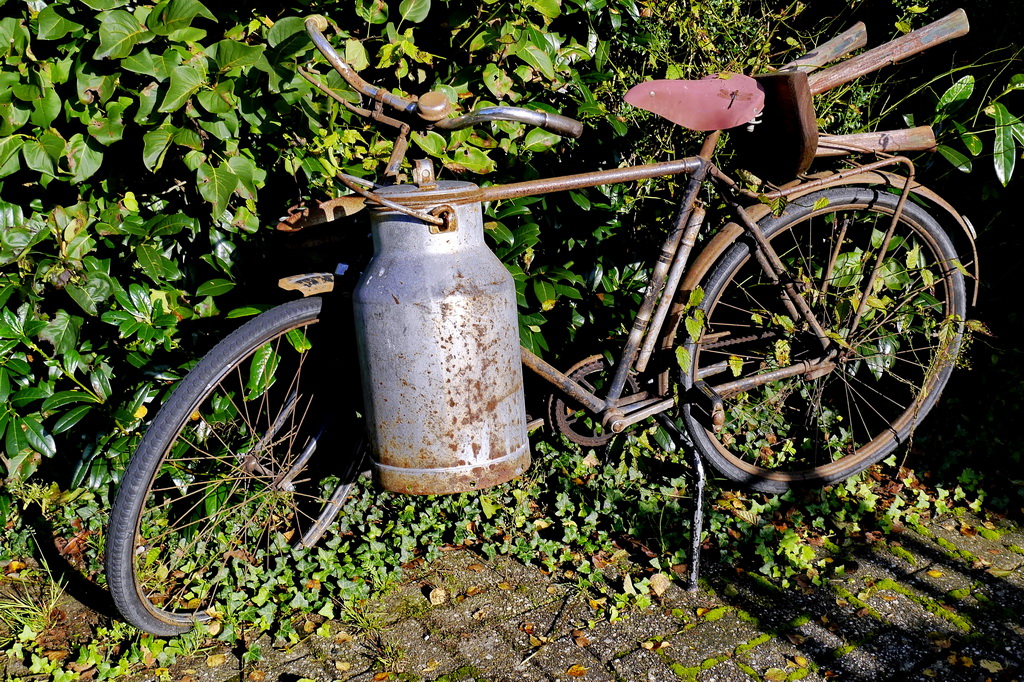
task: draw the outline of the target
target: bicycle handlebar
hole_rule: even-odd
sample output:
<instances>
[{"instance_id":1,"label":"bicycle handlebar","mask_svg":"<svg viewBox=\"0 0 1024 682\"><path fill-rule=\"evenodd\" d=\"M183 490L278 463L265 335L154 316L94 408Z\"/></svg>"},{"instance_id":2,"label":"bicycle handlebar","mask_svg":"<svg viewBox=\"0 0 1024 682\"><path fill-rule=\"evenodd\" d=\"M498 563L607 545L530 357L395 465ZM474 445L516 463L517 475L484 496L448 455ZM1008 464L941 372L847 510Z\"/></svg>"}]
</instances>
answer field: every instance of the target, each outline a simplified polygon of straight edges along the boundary
<instances>
[{"instance_id":1,"label":"bicycle handlebar","mask_svg":"<svg viewBox=\"0 0 1024 682\"><path fill-rule=\"evenodd\" d=\"M583 133L583 126L579 121L562 115L516 107L500 106L482 108L461 116L436 122L436 127L446 130L458 130L472 126L482 122L500 120L520 122L535 126L563 136L578 138Z\"/></svg>"},{"instance_id":2,"label":"bicycle handlebar","mask_svg":"<svg viewBox=\"0 0 1024 682\"><path fill-rule=\"evenodd\" d=\"M340 56L327 40L323 33L329 26L327 19L321 15L311 15L304 20L305 29L316 47L351 87L364 96L380 101L402 112L413 114L443 130L459 130L485 121L504 120L529 124L559 135L576 138L582 134L583 128L581 123L566 116L516 107L497 106L484 108L452 119L446 118L451 108L446 96L438 92L427 92L418 102L397 96L362 79Z\"/></svg>"}]
</instances>

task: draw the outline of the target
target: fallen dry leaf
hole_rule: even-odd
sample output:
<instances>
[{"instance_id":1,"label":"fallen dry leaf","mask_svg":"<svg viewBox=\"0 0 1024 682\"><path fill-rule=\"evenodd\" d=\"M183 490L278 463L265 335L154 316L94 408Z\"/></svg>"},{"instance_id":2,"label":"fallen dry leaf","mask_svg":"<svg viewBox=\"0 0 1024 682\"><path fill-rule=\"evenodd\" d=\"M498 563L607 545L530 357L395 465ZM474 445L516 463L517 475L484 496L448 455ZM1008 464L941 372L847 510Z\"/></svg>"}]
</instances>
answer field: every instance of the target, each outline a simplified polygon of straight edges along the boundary
<instances>
[{"instance_id":1,"label":"fallen dry leaf","mask_svg":"<svg viewBox=\"0 0 1024 682\"><path fill-rule=\"evenodd\" d=\"M207 657L206 662L206 666L210 668L218 667L226 663L226 654L215 654Z\"/></svg>"},{"instance_id":2,"label":"fallen dry leaf","mask_svg":"<svg viewBox=\"0 0 1024 682\"><path fill-rule=\"evenodd\" d=\"M548 638L536 635L531 634L529 637L530 646L534 647L538 647L551 641Z\"/></svg>"},{"instance_id":3,"label":"fallen dry leaf","mask_svg":"<svg viewBox=\"0 0 1024 682\"><path fill-rule=\"evenodd\" d=\"M472 596L483 592L483 588L479 586L470 586L465 593L468 596Z\"/></svg>"},{"instance_id":4,"label":"fallen dry leaf","mask_svg":"<svg viewBox=\"0 0 1024 682\"><path fill-rule=\"evenodd\" d=\"M207 628L209 636L217 636L221 631L223 627L221 621L217 620L212 620L207 623Z\"/></svg>"},{"instance_id":5,"label":"fallen dry leaf","mask_svg":"<svg viewBox=\"0 0 1024 682\"><path fill-rule=\"evenodd\" d=\"M486 616L486 612L483 608L473 613L471 617L475 620L479 621L483 620Z\"/></svg>"},{"instance_id":6,"label":"fallen dry leaf","mask_svg":"<svg viewBox=\"0 0 1024 682\"><path fill-rule=\"evenodd\" d=\"M599 466L600 462L592 451L582 460L582 464L586 466L591 468Z\"/></svg>"},{"instance_id":7,"label":"fallen dry leaf","mask_svg":"<svg viewBox=\"0 0 1024 682\"><path fill-rule=\"evenodd\" d=\"M336 661L335 664L336 669L343 672L351 669L352 665L349 661Z\"/></svg>"},{"instance_id":8,"label":"fallen dry leaf","mask_svg":"<svg viewBox=\"0 0 1024 682\"><path fill-rule=\"evenodd\" d=\"M485 566L479 563L474 563L467 566L466 569L475 572L481 572L485 570Z\"/></svg>"},{"instance_id":9,"label":"fallen dry leaf","mask_svg":"<svg viewBox=\"0 0 1024 682\"><path fill-rule=\"evenodd\" d=\"M392 679L392 672L383 671L375 674L372 680L375 682L383 682Z\"/></svg>"},{"instance_id":10,"label":"fallen dry leaf","mask_svg":"<svg viewBox=\"0 0 1024 682\"><path fill-rule=\"evenodd\" d=\"M442 587L435 587L429 594L429 600L433 606L437 606L442 605L448 601L448 593Z\"/></svg>"},{"instance_id":11,"label":"fallen dry leaf","mask_svg":"<svg viewBox=\"0 0 1024 682\"><path fill-rule=\"evenodd\" d=\"M1004 666L1000 663L996 661L983 659L984 660L979 661L979 665L988 672L993 673L999 672L1003 670Z\"/></svg>"},{"instance_id":12,"label":"fallen dry leaf","mask_svg":"<svg viewBox=\"0 0 1024 682\"><path fill-rule=\"evenodd\" d=\"M505 591L511 590L513 586L510 583L506 582L501 582L497 584L498 588Z\"/></svg>"},{"instance_id":13,"label":"fallen dry leaf","mask_svg":"<svg viewBox=\"0 0 1024 682\"><path fill-rule=\"evenodd\" d=\"M264 682L266 675L264 671L260 670L253 670L247 676L250 682Z\"/></svg>"},{"instance_id":14,"label":"fallen dry leaf","mask_svg":"<svg viewBox=\"0 0 1024 682\"><path fill-rule=\"evenodd\" d=\"M658 597L662 596L672 583L664 574L656 573L650 579L649 583L652 589Z\"/></svg>"},{"instance_id":15,"label":"fallen dry leaf","mask_svg":"<svg viewBox=\"0 0 1024 682\"><path fill-rule=\"evenodd\" d=\"M578 664L574 664L567 669L566 674L572 677L581 677L585 676L587 672L587 668L582 665Z\"/></svg>"},{"instance_id":16,"label":"fallen dry leaf","mask_svg":"<svg viewBox=\"0 0 1024 682\"><path fill-rule=\"evenodd\" d=\"M431 659L424 667L422 670L423 673L429 673L434 672L438 668L440 664L437 660Z\"/></svg>"}]
</instances>

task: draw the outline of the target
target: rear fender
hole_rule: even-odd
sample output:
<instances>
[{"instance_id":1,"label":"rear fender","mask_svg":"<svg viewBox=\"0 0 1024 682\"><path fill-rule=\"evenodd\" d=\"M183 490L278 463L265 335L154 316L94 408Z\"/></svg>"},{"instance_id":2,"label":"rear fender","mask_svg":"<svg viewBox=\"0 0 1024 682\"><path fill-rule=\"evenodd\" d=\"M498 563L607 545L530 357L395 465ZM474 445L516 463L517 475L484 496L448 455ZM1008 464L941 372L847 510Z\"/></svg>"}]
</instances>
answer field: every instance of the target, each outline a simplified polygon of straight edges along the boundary
<instances>
[{"instance_id":1,"label":"rear fender","mask_svg":"<svg viewBox=\"0 0 1024 682\"><path fill-rule=\"evenodd\" d=\"M734 222L729 222L708 242L690 264L678 290L662 331L662 336L659 345L662 357L666 357L674 344L678 326L689 301L690 294L702 281L726 251L744 232L744 227ZM955 210L952 205L932 190L914 181L911 187L912 193L937 207L941 207L962 229L970 246L973 262L968 265L974 282L972 304L976 306L980 273L976 243L976 233L969 221ZM852 175L830 184L807 187L800 184L784 187L787 200L792 200L822 189L845 186L883 186L902 189L906 180L903 176L878 170ZM759 222L770 214L771 208L765 204L758 204L744 209L754 222ZM659 394L664 395L668 389L667 375L663 371L658 382ZM828 177L832 173L807 176L807 181Z\"/></svg>"}]
</instances>

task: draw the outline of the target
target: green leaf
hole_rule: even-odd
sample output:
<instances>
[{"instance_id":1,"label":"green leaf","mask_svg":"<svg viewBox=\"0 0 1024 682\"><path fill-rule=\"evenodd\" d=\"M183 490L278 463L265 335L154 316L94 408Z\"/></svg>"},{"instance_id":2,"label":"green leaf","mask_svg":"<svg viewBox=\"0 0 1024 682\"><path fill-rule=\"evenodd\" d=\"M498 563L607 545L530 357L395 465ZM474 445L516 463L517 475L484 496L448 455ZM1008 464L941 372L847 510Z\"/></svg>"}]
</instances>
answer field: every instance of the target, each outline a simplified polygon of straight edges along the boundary
<instances>
[{"instance_id":1,"label":"green leaf","mask_svg":"<svg viewBox=\"0 0 1024 682\"><path fill-rule=\"evenodd\" d=\"M216 62L221 73L234 69L257 63L264 52L265 47L261 45L252 46L233 40L225 39L215 44L210 50L216 54Z\"/></svg>"},{"instance_id":2,"label":"green leaf","mask_svg":"<svg viewBox=\"0 0 1024 682\"><path fill-rule=\"evenodd\" d=\"M198 66L186 65L181 65L172 70L170 77L170 84L166 95L158 111L162 113L168 113L176 111L182 107L188 99L204 85L206 80L206 72Z\"/></svg>"},{"instance_id":3,"label":"green leaf","mask_svg":"<svg viewBox=\"0 0 1024 682\"><path fill-rule=\"evenodd\" d=\"M1002 103L997 102L986 108L985 113L994 118L996 126L993 148L993 161L997 178L1005 187L1012 177L1016 158L1016 149L1012 126L1017 119L1011 115Z\"/></svg>"},{"instance_id":4,"label":"green leaf","mask_svg":"<svg viewBox=\"0 0 1024 682\"><path fill-rule=\"evenodd\" d=\"M495 168L495 162L487 156L486 152L474 147L461 147L453 156L453 163L447 164L449 168L455 170L462 169L481 174L492 172Z\"/></svg>"},{"instance_id":5,"label":"green leaf","mask_svg":"<svg viewBox=\"0 0 1024 682\"><path fill-rule=\"evenodd\" d=\"M46 457L51 458L56 455L56 448L54 439L50 432L45 429L35 415L29 415L22 419L21 423L26 427L24 433L25 437L32 448Z\"/></svg>"},{"instance_id":6,"label":"green leaf","mask_svg":"<svg viewBox=\"0 0 1024 682\"><path fill-rule=\"evenodd\" d=\"M92 403L96 402L95 397L88 393L78 390L73 391L63 391L55 393L45 400L41 407L41 411L46 412L61 408L71 404L81 403L85 402Z\"/></svg>"},{"instance_id":7,"label":"green leaf","mask_svg":"<svg viewBox=\"0 0 1024 682\"><path fill-rule=\"evenodd\" d=\"M20 168L18 161L18 153L21 149L23 145L23 138L11 136L0 140L0 178L4 177L16 171Z\"/></svg>"},{"instance_id":8,"label":"green leaf","mask_svg":"<svg viewBox=\"0 0 1024 682\"><path fill-rule=\"evenodd\" d=\"M59 434L72 428L93 409L93 405L81 405L70 410L61 416L53 425L53 434Z\"/></svg>"},{"instance_id":9,"label":"green leaf","mask_svg":"<svg viewBox=\"0 0 1024 682\"><path fill-rule=\"evenodd\" d=\"M549 282L544 280L536 279L533 283L534 294L541 306L541 309L545 311L550 310L556 304L557 294L553 285Z\"/></svg>"},{"instance_id":10,"label":"green leaf","mask_svg":"<svg viewBox=\"0 0 1024 682\"><path fill-rule=\"evenodd\" d=\"M246 400L253 400L259 398L274 383L275 375L280 358L270 344L265 344L254 353L251 361L247 386Z\"/></svg>"},{"instance_id":11,"label":"green leaf","mask_svg":"<svg viewBox=\"0 0 1024 682\"><path fill-rule=\"evenodd\" d=\"M164 55L154 55L146 48L122 60L121 65L126 70L153 77L158 81L164 81L169 77L173 69L180 64L181 59L179 53L169 49Z\"/></svg>"},{"instance_id":12,"label":"green leaf","mask_svg":"<svg viewBox=\"0 0 1024 682\"><path fill-rule=\"evenodd\" d=\"M176 129L172 126L166 124L144 134L143 139L143 163L151 172L155 172L162 166L166 152L174 138Z\"/></svg>"},{"instance_id":13,"label":"green leaf","mask_svg":"<svg viewBox=\"0 0 1024 682\"><path fill-rule=\"evenodd\" d=\"M971 172L972 168L972 163L970 159L956 150L945 145L938 145L937 149L942 156L948 161L958 170L965 173Z\"/></svg>"},{"instance_id":14,"label":"green leaf","mask_svg":"<svg viewBox=\"0 0 1024 682\"><path fill-rule=\"evenodd\" d=\"M51 4L39 12L37 19L37 37L42 40L56 40L62 38L69 33L83 28L82 25L67 18L58 13L56 6ZM66 11L63 6L60 11Z\"/></svg>"},{"instance_id":15,"label":"green leaf","mask_svg":"<svg viewBox=\"0 0 1024 682\"><path fill-rule=\"evenodd\" d=\"M38 139L25 140L22 149L24 160L29 167L43 174L52 176L56 175L56 161L63 155L66 145L64 140L54 133L48 131L41 134Z\"/></svg>"},{"instance_id":16,"label":"green leaf","mask_svg":"<svg viewBox=\"0 0 1024 682\"><path fill-rule=\"evenodd\" d=\"M439 157L444 153L447 142L444 137L435 132L431 131L426 133L414 132L412 138L414 143L431 156Z\"/></svg>"},{"instance_id":17,"label":"green leaf","mask_svg":"<svg viewBox=\"0 0 1024 682\"><path fill-rule=\"evenodd\" d=\"M61 310L56 313L51 321L42 330L39 335L41 339L50 342L58 354L62 355L76 348L79 336L79 332L82 322L81 318L70 316L65 310Z\"/></svg>"},{"instance_id":18,"label":"green leaf","mask_svg":"<svg viewBox=\"0 0 1024 682\"><path fill-rule=\"evenodd\" d=\"M555 74L551 59L547 53L540 47L532 43L528 43L525 47L519 50L516 55L533 68L541 73L549 79L555 79Z\"/></svg>"},{"instance_id":19,"label":"green leaf","mask_svg":"<svg viewBox=\"0 0 1024 682\"><path fill-rule=\"evenodd\" d=\"M189 28L194 18L199 16L216 22L216 18L199 0L170 0L170 2L161 3L147 18L147 27L158 35L168 35Z\"/></svg>"},{"instance_id":20,"label":"green leaf","mask_svg":"<svg viewBox=\"0 0 1024 682\"><path fill-rule=\"evenodd\" d=\"M975 81L973 76L968 75L961 78L945 91L940 98L936 108L939 120L954 112L962 106L973 93Z\"/></svg>"},{"instance_id":21,"label":"green leaf","mask_svg":"<svg viewBox=\"0 0 1024 682\"><path fill-rule=\"evenodd\" d=\"M371 24L381 24L386 22L388 18L388 6L385 0L356 0L356 12L359 17Z\"/></svg>"},{"instance_id":22,"label":"green leaf","mask_svg":"<svg viewBox=\"0 0 1024 682\"><path fill-rule=\"evenodd\" d=\"M539 128L533 128L527 134L524 139L522 148L527 151L536 152L547 150L558 142L562 138L558 135Z\"/></svg>"},{"instance_id":23,"label":"green leaf","mask_svg":"<svg viewBox=\"0 0 1024 682\"><path fill-rule=\"evenodd\" d=\"M146 275L155 282L160 283L167 281L172 281L180 278L181 274L176 265L156 248L147 244L136 246L135 252L139 263Z\"/></svg>"},{"instance_id":24,"label":"green leaf","mask_svg":"<svg viewBox=\"0 0 1024 682\"><path fill-rule=\"evenodd\" d=\"M223 279L214 279L206 282L197 289L196 295L201 297L210 296L219 296L234 288L235 284L229 280Z\"/></svg>"},{"instance_id":25,"label":"green leaf","mask_svg":"<svg viewBox=\"0 0 1024 682\"><path fill-rule=\"evenodd\" d=\"M403 20L415 23L420 23L426 18L429 13L431 5L431 0L402 0L399 6L399 12Z\"/></svg>"},{"instance_id":26,"label":"green leaf","mask_svg":"<svg viewBox=\"0 0 1024 682\"><path fill-rule=\"evenodd\" d=\"M554 19L561 15L560 0L522 0L523 4L536 10L548 19Z\"/></svg>"},{"instance_id":27,"label":"green leaf","mask_svg":"<svg viewBox=\"0 0 1024 682\"><path fill-rule=\"evenodd\" d=\"M675 348L675 354L678 366L685 373L689 372L691 365L691 360L690 355L687 349L680 345Z\"/></svg>"},{"instance_id":28,"label":"green leaf","mask_svg":"<svg viewBox=\"0 0 1024 682\"><path fill-rule=\"evenodd\" d=\"M214 167L208 163L203 163L197 171L198 188L204 199L211 203L213 215L216 217L221 215L226 208L232 194L240 181L228 164L222 164L218 167Z\"/></svg>"},{"instance_id":29,"label":"green leaf","mask_svg":"<svg viewBox=\"0 0 1024 682\"><path fill-rule=\"evenodd\" d=\"M68 140L65 152L69 170L73 175L71 182L75 184L82 182L96 173L102 165L104 155L101 147L91 138L85 138L81 133L77 133Z\"/></svg>"},{"instance_id":30,"label":"green leaf","mask_svg":"<svg viewBox=\"0 0 1024 682\"><path fill-rule=\"evenodd\" d=\"M369 67L369 57L366 49L360 41L351 38L346 40L345 47L345 60L354 70L359 71Z\"/></svg>"},{"instance_id":31,"label":"green leaf","mask_svg":"<svg viewBox=\"0 0 1024 682\"><path fill-rule=\"evenodd\" d=\"M152 40L153 34L148 30L129 12L119 9L103 13L99 30L100 44L93 55L93 59L117 59L129 56L136 45Z\"/></svg>"}]
</instances>

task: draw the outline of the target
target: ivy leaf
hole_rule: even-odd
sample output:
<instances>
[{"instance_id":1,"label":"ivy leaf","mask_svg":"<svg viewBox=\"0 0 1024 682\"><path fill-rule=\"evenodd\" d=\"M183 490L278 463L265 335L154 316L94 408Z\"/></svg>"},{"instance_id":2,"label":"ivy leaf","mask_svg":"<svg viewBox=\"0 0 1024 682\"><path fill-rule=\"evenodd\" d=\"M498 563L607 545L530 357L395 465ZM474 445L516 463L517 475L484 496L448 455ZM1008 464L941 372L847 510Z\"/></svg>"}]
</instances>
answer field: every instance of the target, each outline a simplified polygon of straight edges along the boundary
<instances>
[{"instance_id":1,"label":"ivy leaf","mask_svg":"<svg viewBox=\"0 0 1024 682\"><path fill-rule=\"evenodd\" d=\"M399 6L399 12L403 20L409 21L413 23L419 23L423 21L429 13L431 5L431 0L403 0Z\"/></svg>"},{"instance_id":2,"label":"ivy leaf","mask_svg":"<svg viewBox=\"0 0 1024 682\"><path fill-rule=\"evenodd\" d=\"M154 36L129 12L119 9L110 11L103 15L99 30L100 44L93 56L94 59L119 59L129 56L136 45L150 41Z\"/></svg>"},{"instance_id":3,"label":"ivy leaf","mask_svg":"<svg viewBox=\"0 0 1024 682\"><path fill-rule=\"evenodd\" d=\"M201 88L206 79L205 70L189 65L181 65L172 70L170 77L170 84L164 100L158 110L161 113L170 113L179 110L191 96Z\"/></svg>"},{"instance_id":4,"label":"ivy leaf","mask_svg":"<svg viewBox=\"0 0 1024 682\"><path fill-rule=\"evenodd\" d=\"M199 168L197 172L198 189L203 198L211 203L213 215L216 217L221 215L226 208L232 194L240 181L228 164L222 164L218 167L214 167L208 163L204 163Z\"/></svg>"},{"instance_id":5,"label":"ivy leaf","mask_svg":"<svg viewBox=\"0 0 1024 682\"><path fill-rule=\"evenodd\" d=\"M37 37L42 40L56 40L62 38L69 33L83 28L82 25L58 14L56 7L53 5L49 5L39 12L37 19Z\"/></svg>"}]
</instances>

